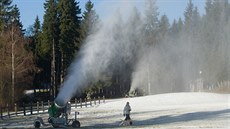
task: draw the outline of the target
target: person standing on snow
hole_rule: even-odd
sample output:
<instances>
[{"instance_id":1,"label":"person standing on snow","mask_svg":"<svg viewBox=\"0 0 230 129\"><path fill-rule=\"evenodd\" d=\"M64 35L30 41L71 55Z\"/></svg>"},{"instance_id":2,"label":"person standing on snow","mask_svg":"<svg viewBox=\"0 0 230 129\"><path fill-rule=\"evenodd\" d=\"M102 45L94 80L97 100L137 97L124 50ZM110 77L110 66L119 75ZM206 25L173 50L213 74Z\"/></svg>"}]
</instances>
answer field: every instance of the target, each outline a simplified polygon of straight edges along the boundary
<instances>
[{"instance_id":1,"label":"person standing on snow","mask_svg":"<svg viewBox=\"0 0 230 129\"><path fill-rule=\"evenodd\" d=\"M131 108L129 104L129 102L127 102L125 106L123 111L123 115L126 117L125 120L126 121L127 120L131 120L130 115Z\"/></svg>"}]
</instances>

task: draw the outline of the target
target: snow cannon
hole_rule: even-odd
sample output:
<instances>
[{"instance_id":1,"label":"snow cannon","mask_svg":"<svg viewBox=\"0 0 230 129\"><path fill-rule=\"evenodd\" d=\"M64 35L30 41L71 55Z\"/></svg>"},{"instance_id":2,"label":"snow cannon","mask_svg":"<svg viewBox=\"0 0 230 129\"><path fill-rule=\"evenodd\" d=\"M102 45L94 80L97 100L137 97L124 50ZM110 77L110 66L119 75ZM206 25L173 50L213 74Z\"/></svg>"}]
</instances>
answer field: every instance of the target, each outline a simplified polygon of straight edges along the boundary
<instances>
[{"instance_id":1,"label":"snow cannon","mask_svg":"<svg viewBox=\"0 0 230 129\"><path fill-rule=\"evenodd\" d=\"M55 128L64 128L71 127L78 128L80 127L80 123L77 119L77 114L79 114L79 112L75 112L75 118L70 119L69 116L70 116L72 112L71 111L71 104L68 99L63 99L63 97L58 96L51 105L48 110L49 118L48 117L48 122ZM34 122L34 127L36 128L40 128L41 125L45 125L43 122L42 118L37 118Z\"/></svg>"},{"instance_id":2,"label":"snow cannon","mask_svg":"<svg viewBox=\"0 0 230 129\"><path fill-rule=\"evenodd\" d=\"M69 117L71 114L71 104L72 103L68 102L64 105L60 105L55 101L56 102L52 103L48 110L49 115L48 122L55 128L65 128L69 127L78 128L80 127L80 123L77 119L77 114L80 114L77 112L75 112L75 117L74 119L70 119ZM34 122L34 127L36 128L40 128L41 125L45 126L49 126L48 125L44 123L42 118L41 117L37 117L37 118Z\"/></svg>"},{"instance_id":3,"label":"snow cannon","mask_svg":"<svg viewBox=\"0 0 230 129\"><path fill-rule=\"evenodd\" d=\"M58 117L64 112L65 106L60 106L54 102L48 110L49 116L50 117L58 118L56 117Z\"/></svg>"},{"instance_id":4,"label":"snow cannon","mask_svg":"<svg viewBox=\"0 0 230 129\"><path fill-rule=\"evenodd\" d=\"M60 116L60 115L64 113L69 109L65 109L68 107L71 108L71 104L69 107L68 103L69 104L71 103L65 102L63 101L65 100L59 99L56 98L54 102L48 110L49 116L49 117L53 117L56 118Z\"/></svg>"},{"instance_id":5,"label":"snow cannon","mask_svg":"<svg viewBox=\"0 0 230 129\"><path fill-rule=\"evenodd\" d=\"M80 114L77 112L75 112L75 119L71 119L67 118L71 115L71 104L72 103L68 102L64 105L62 103L62 105L60 104L55 100L53 104L52 103L48 110L49 115L48 122L55 128L65 128L71 126L75 128L79 128L80 127L80 123L77 119L77 114Z\"/></svg>"}]
</instances>

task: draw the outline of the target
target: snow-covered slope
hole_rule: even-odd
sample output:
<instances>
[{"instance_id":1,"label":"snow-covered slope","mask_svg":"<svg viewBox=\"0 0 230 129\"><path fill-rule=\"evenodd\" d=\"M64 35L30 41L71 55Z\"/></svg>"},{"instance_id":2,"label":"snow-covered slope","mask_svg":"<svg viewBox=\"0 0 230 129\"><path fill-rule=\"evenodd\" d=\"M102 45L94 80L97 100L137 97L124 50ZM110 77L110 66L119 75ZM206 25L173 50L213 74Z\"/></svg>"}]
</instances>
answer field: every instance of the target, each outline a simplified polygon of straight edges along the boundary
<instances>
[{"instance_id":1,"label":"snow-covered slope","mask_svg":"<svg viewBox=\"0 0 230 129\"><path fill-rule=\"evenodd\" d=\"M75 111L81 112L77 119L81 122L82 128L146 128L187 128L230 128L230 94L199 93L169 93L167 94L163 94L147 96L130 98L126 98L106 100L106 102L92 107L82 108L72 108L72 114L73 116ZM36 116L29 116L0 122L0 128L6 128L4 127L12 128L16 127L23 128L33 127L33 121ZM122 115L123 108L128 100L132 109L131 113L131 117L133 121L133 125L126 127L120 127L119 122L124 118ZM48 114L42 114L41 116L47 123ZM49 128L52 126L47 126L43 128Z\"/></svg>"},{"instance_id":2,"label":"snow-covered slope","mask_svg":"<svg viewBox=\"0 0 230 129\"><path fill-rule=\"evenodd\" d=\"M130 104L132 109L131 116L134 125L130 127L141 128L157 128L161 127L166 128L188 128L192 127L201 128L226 128L230 127L230 95L226 94L202 93L172 93L168 94L163 94L131 98L116 99L112 100L107 100L106 103L92 108L84 109L80 109L80 120L83 126L98 127L98 128L103 127L113 128L119 125L119 120L123 119L122 112L123 108L127 101L131 103Z\"/></svg>"}]
</instances>

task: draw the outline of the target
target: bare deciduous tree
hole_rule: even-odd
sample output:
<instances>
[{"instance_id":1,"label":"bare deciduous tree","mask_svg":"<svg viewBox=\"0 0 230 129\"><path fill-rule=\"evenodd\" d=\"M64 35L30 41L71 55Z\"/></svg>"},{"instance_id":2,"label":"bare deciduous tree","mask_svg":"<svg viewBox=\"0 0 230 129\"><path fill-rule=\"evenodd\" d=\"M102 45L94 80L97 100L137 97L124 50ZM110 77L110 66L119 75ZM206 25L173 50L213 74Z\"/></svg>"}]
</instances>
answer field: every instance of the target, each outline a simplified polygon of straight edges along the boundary
<instances>
[{"instance_id":1,"label":"bare deciduous tree","mask_svg":"<svg viewBox=\"0 0 230 129\"><path fill-rule=\"evenodd\" d=\"M1 95L0 100L0 105L5 104L10 102L12 103L18 100L22 94L24 89L29 86L31 86L33 78L33 74L35 71L35 67L33 59L33 54L26 49L26 41L21 32L19 28L15 26L11 26L12 28L6 30L0 37L1 41L0 42L0 52L2 56L0 58L0 91ZM5 99L7 98L11 98L11 100L9 99Z\"/></svg>"}]
</instances>

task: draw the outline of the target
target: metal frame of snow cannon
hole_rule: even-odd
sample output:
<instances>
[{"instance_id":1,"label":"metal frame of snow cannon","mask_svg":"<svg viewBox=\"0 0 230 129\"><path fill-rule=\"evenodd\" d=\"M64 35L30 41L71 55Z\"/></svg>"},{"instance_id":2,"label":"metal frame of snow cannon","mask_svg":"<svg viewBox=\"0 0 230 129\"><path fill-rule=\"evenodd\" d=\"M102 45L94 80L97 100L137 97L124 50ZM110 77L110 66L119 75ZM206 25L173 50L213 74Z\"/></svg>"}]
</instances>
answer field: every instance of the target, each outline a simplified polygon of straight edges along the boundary
<instances>
[{"instance_id":1,"label":"metal frame of snow cannon","mask_svg":"<svg viewBox=\"0 0 230 129\"><path fill-rule=\"evenodd\" d=\"M80 123L77 119L77 114L79 114L79 112L75 112L75 118L73 119L68 119L68 115L67 113L63 113L61 117L53 118L55 117L50 117L48 120L49 124L50 122L51 124L54 128L67 127L80 128Z\"/></svg>"},{"instance_id":2,"label":"metal frame of snow cannon","mask_svg":"<svg viewBox=\"0 0 230 129\"><path fill-rule=\"evenodd\" d=\"M79 112L75 112L75 119L68 119L68 115L69 113L70 115L70 111L68 114L67 110L67 105L62 107L59 106L54 103L54 104L50 105L52 106L50 107L48 113L49 111L49 116L48 121L54 128L63 127L61 128L69 127L80 128L80 123L77 119L77 114L78 116ZM45 124L44 123L41 117L37 117L37 118L34 122L34 127L36 128L40 128L41 125L45 126L49 126ZM71 104L70 107L71 109Z\"/></svg>"}]
</instances>

